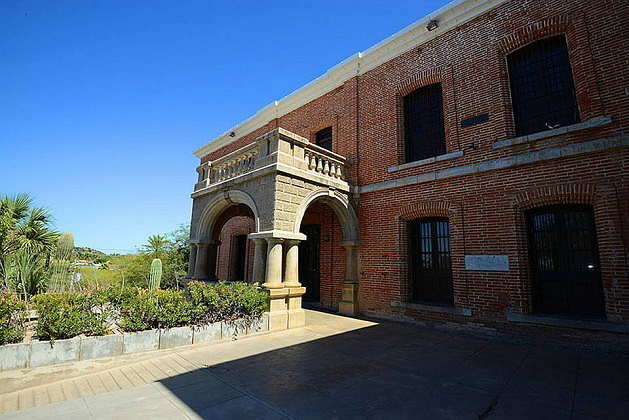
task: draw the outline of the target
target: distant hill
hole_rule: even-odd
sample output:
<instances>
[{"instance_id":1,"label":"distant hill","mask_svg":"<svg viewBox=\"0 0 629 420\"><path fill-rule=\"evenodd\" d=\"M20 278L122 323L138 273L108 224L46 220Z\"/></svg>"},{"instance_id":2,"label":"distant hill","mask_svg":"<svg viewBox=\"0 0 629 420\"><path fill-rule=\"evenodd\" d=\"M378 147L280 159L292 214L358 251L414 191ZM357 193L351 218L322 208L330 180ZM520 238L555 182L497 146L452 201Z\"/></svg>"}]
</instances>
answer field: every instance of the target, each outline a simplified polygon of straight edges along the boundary
<instances>
[{"instance_id":1,"label":"distant hill","mask_svg":"<svg viewBox=\"0 0 629 420\"><path fill-rule=\"evenodd\" d=\"M75 255L76 260L84 260L94 262L99 262L108 259L108 255L101 251L87 247L74 247Z\"/></svg>"}]
</instances>

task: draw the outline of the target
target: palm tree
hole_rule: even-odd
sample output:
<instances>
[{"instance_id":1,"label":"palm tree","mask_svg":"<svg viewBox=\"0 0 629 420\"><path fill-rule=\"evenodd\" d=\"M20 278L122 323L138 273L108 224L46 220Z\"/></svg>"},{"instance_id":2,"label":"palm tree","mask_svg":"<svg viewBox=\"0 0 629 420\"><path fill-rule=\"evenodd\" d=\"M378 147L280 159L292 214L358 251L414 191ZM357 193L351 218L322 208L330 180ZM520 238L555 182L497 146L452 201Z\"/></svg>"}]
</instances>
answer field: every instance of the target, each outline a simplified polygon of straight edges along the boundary
<instances>
[{"instance_id":1,"label":"palm tree","mask_svg":"<svg viewBox=\"0 0 629 420\"><path fill-rule=\"evenodd\" d=\"M11 271L10 277L15 278L17 267L31 267L30 271L36 270L33 265L37 259L43 265L55 248L58 235L50 226L53 217L45 208L32 208L32 198L24 193L13 196L0 196L0 279L4 279L5 286L8 286L9 280L7 276ZM19 278L25 277L23 272ZM22 289L26 285L22 284Z\"/></svg>"},{"instance_id":2,"label":"palm tree","mask_svg":"<svg viewBox=\"0 0 629 420\"><path fill-rule=\"evenodd\" d=\"M169 242L164 236L160 235L150 235L147 244L145 244L143 248L143 252L152 256L157 256L161 255L166 252Z\"/></svg>"},{"instance_id":3,"label":"palm tree","mask_svg":"<svg viewBox=\"0 0 629 420\"><path fill-rule=\"evenodd\" d=\"M49 225L52 220L51 214L45 208L32 208L32 200L27 194L21 194L14 196L0 196L0 258L23 249L30 253L48 253L54 250L58 236L57 232L51 229Z\"/></svg>"}]
</instances>

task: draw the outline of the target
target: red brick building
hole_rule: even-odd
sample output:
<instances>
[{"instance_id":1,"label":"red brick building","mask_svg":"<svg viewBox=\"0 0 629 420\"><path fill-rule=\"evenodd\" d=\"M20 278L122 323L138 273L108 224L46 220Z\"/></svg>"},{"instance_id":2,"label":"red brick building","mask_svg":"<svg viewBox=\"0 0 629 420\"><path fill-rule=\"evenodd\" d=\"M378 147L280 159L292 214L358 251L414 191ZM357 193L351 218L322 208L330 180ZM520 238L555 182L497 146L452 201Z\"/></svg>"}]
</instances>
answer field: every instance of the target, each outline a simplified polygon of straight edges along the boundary
<instances>
[{"instance_id":1,"label":"red brick building","mask_svg":"<svg viewBox=\"0 0 629 420\"><path fill-rule=\"evenodd\" d=\"M509 330L532 328L537 325L621 332L629 332L629 276L627 260L629 241L629 86L629 2L622 0L590 1L580 0L459 0L449 4L366 51L350 57L309 84L269 106L195 152L202 162L194 195L191 277L256 281L254 243L245 239L278 238L284 259L279 262L285 284L290 276L287 261L299 262L299 282L306 288L304 297L331 308L374 316ZM300 292L287 292L278 310L296 311ZM268 285L270 259L259 261L257 280ZM272 182L258 174L272 165L260 161L276 153ZM331 176L331 184L319 177L310 189L308 170ZM259 182L250 194L237 189L244 182ZM267 240L260 252L266 258L275 242ZM266 217L261 207L272 208Z\"/></svg>"}]
</instances>

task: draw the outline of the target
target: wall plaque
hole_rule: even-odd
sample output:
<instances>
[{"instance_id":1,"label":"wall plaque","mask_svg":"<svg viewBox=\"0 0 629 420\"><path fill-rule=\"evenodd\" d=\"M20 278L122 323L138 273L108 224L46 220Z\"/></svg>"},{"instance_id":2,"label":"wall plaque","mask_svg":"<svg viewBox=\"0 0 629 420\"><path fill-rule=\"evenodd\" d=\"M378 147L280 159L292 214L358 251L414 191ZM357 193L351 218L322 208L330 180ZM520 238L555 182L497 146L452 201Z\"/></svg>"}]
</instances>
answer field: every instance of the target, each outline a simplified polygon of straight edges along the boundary
<instances>
[{"instance_id":1,"label":"wall plaque","mask_svg":"<svg viewBox=\"0 0 629 420\"><path fill-rule=\"evenodd\" d=\"M465 255L465 270L488 271L509 271L509 259L507 255Z\"/></svg>"},{"instance_id":2,"label":"wall plaque","mask_svg":"<svg viewBox=\"0 0 629 420\"><path fill-rule=\"evenodd\" d=\"M485 114L481 114L467 118L468 119L461 120L461 124L460 122L462 128L468 127L485 122L489 121L489 114L487 113L483 113Z\"/></svg>"}]
</instances>

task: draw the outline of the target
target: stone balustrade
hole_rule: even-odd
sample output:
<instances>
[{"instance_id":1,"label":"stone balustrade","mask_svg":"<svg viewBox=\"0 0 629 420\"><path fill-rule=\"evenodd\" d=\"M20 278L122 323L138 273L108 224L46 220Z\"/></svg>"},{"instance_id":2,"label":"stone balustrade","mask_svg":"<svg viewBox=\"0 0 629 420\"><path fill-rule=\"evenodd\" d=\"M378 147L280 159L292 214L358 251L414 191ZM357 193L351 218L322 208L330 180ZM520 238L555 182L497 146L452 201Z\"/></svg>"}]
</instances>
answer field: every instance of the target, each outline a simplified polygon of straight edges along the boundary
<instances>
[{"instance_id":1,"label":"stone balustrade","mask_svg":"<svg viewBox=\"0 0 629 420\"><path fill-rule=\"evenodd\" d=\"M339 179L344 179L345 159L338 155L332 153L327 150L313 144L309 144L305 147L304 154L304 158L307 164L308 170L313 171L322 175L328 176ZM338 157L333 157L332 155L336 155Z\"/></svg>"},{"instance_id":2,"label":"stone balustrade","mask_svg":"<svg viewBox=\"0 0 629 420\"><path fill-rule=\"evenodd\" d=\"M305 138L281 128L277 128L258 138L250 144L217 159L202 164L197 168L198 176L198 181L195 185L194 192L204 193L219 187L232 180L239 182L237 178L263 168L269 168L291 173L300 177L310 179L320 184L332 186L347 191L349 187L345 179L346 158L312 143Z\"/></svg>"}]
</instances>

